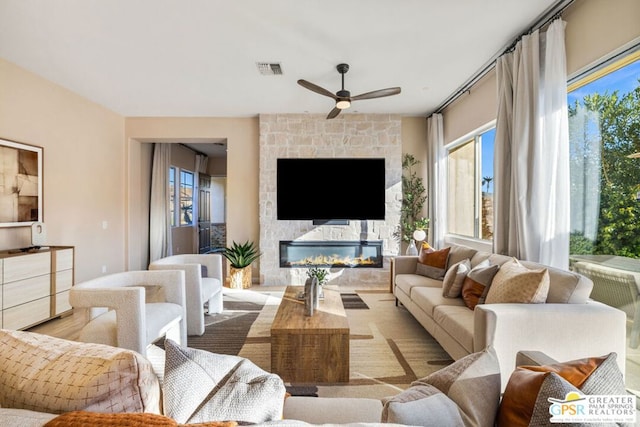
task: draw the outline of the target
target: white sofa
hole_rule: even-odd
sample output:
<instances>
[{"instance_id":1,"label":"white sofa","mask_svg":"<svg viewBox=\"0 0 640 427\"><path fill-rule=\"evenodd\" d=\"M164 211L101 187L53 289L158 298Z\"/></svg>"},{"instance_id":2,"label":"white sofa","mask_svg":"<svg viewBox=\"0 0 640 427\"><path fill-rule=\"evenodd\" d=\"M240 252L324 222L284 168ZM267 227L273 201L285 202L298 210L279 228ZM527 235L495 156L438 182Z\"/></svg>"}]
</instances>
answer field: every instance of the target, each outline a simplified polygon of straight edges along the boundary
<instances>
[{"instance_id":1,"label":"white sofa","mask_svg":"<svg viewBox=\"0 0 640 427\"><path fill-rule=\"evenodd\" d=\"M223 281L222 256L218 254L182 254L170 256L156 260L150 263L149 270L183 270L185 274L185 285L187 312L187 334L202 336L205 330L204 317L205 311L204 306L206 302L208 313L220 313L223 309Z\"/></svg>"},{"instance_id":2,"label":"white sofa","mask_svg":"<svg viewBox=\"0 0 640 427\"><path fill-rule=\"evenodd\" d=\"M557 360L568 360L613 352L617 352L619 369L624 373L626 342L626 318L624 312L588 299L593 286L591 280L579 274L524 261L520 263L531 269L548 268L550 285L546 304L479 304L472 310L467 307L462 298L443 298L442 281L416 274L418 256L401 256L394 258L392 270L393 292L396 298L440 344L450 356L456 360L490 346L495 349L500 364L503 390L514 367L517 352L525 348L543 352ZM463 257L468 257L473 268L486 258L493 264L503 264L513 258L479 251L453 244L449 257L449 267Z\"/></svg>"}]
</instances>

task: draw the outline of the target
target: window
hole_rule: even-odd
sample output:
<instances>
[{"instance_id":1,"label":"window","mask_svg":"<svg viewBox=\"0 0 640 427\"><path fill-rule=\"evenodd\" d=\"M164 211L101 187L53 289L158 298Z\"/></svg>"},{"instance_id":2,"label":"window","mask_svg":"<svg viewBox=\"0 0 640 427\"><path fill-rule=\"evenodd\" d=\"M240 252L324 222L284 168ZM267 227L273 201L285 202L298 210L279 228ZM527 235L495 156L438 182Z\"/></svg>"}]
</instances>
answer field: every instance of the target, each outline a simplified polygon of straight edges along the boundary
<instances>
[{"instance_id":1,"label":"window","mask_svg":"<svg viewBox=\"0 0 640 427\"><path fill-rule=\"evenodd\" d=\"M180 223L181 226L188 225L192 225L193 221L193 202L194 180L194 173L180 169Z\"/></svg>"},{"instance_id":2,"label":"window","mask_svg":"<svg viewBox=\"0 0 640 427\"><path fill-rule=\"evenodd\" d=\"M584 255L609 255L628 258L640 258L640 158L634 156L640 149L640 50L632 54L604 63L594 71L570 83L568 90L571 187L570 247L571 261L596 260Z\"/></svg>"},{"instance_id":3,"label":"window","mask_svg":"<svg viewBox=\"0 0 640 427\"><path fill-rule=\"evenodd\" d=\"M193 223L194 185L194 173L177 167L171 166L169 170L170 205L171 227L180 226L191 226Z\"/></svg>"},{"instance_id":4,"label":"window","mask_svg":"<svg viewBox=\"0 0 640 427\"><path fill-rule=\"evenodd\" d=\"M491 240L493 235L493 157L495 133L495 127L485 127L464 138L451 144L448 149L447 162L447 190L448 198L447 233L467 237Z\"/></svg>"},{"instance_id":5,"label":"window","mask_svg":"<svg viewBox=\"0 0 640 427\"><path fill-rule=\"evenodd\" d=\"M170 167L169 174L169 180L170 202L170 207L171 227L174 227L176 223L175 218L176 217L175 200L176 188L175 181L176 167Z\"/></svg>"}]
</instances>

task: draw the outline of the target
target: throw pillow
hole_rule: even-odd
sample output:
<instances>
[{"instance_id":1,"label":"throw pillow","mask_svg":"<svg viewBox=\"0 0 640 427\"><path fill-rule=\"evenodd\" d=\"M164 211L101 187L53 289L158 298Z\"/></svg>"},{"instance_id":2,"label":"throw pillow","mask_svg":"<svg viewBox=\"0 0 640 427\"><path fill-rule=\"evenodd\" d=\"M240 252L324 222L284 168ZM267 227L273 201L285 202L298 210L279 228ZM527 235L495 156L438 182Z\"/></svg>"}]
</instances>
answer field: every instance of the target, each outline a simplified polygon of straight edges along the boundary
<instances>
[{"instance_id":1,"label":"throw pillow","mask_svg":"<svg viewBox=\"0 0 640 427\"><path fill-rule=\"evenodd\" d=\"M102 412L160 412L160 388L150 362L134 351L98 344L74 342L31 332L0 330L0 406L57 414L78 410Z\"/></svg>"},{"instance_id":2,"label":"throw pillow","mask_svg":"<svg viewBox=\"0 0 640 427\"><path fill-rule=\"evenodd\" d=\"M507 426L511 427L535 425L546 425L551 426L549 410L550 405L548 398L562 400L570 391L578 391L586 395L626 395L623 377L617 365L615 352L606 356L581 359L557 364L538 366L523 366L516 368L509 379L503 396L498 415L498 426Z\"/></svg>"},{"instance_id":3,"label":"throw pillow","mask_svg":"<svg viewBox=\"0 0 640 427\"><path fill-rule=\"evenodd\" d=\"M466 306L471 309L474 309L476 305L483 304L490 287L493 279L500 267L497 265L493 265L487 260L485 260L469 271L463 282L461 293L463 299Z\"/></svg>"},{"instance_id":4,"label":"throw pillow","mask_svg":"<svg viewBox=\"0 0 640 427\"><path fill-rule=\"evenodd\" d=\"M493 426L499 404L501 387L500 369L496 353L491 346L486 350L468 355L446 367L412 383L412 387L417 386L433 386L439 390L457 405L461 417L465 426Z\"/></svg>"},{"instance_id":5,"label":"throw pillow","mask_svg":"<svg viewBox=\"0 0 640 427\"><path fill-rule=\"evenodd\" d=\"M486 297L486 304L499 303L545 303L549 290L550 283L548 269L531 270L521 264L515 257L513 260L502 265L493 280Z\"/></svg>"},{"instance_id":6,"label":"throw pillow","mask_svg":"<svg viewBox=\"0 0 640 427\"><path fill-rule=\"evenodd\" d=\"M442 280L446 270L448 255L451 248L449 247L438 251L428 252L423 251L419 256L416 269L416 274L432 278L438 280Z\"/></svg>"},{"instance_id":7,"label":"throw pillow","mask_svg":"<svg viewBox=\"0 0 640 427\"><path fill-rule=\"evenodd\" d=\"M443 284L443 296L447 298L456 298L460 297L464 280L471 269L470 259L465 259L451 266L447 271L444 277Z\"/></svg>"},{"instance_id":8,"label":"throw pillow","mask_svg":"<svg viewBox=\"0 0 640 427\"><path fill-rule=\"evenodd\" d=\"M206 427L235 427L239 423L232 421L211 422L194 424L180 424L168 417L162 415L143 413L118 413L110 414L82 411L73 411L61 415L46 423L43 427L77 427L81 426L102 427L124 426L129 427L136 427L140 426L151 427L185 427L189 426Z\"/></svg>"},{"instance_id":9,"label":"throw pillow","mask_svg":"<svg viewBox=\"0 0 640 427\"><path fill-rule=\"evenodd\" d=\"M477 250L461 245L453 245L449 253L447 263L447 269L448 269L455 264L465 259L471 259L477 252Z\"/></svg>"},{"instance_id":10,"label":"throw pillow","mask_svg":"<svg viewBox=\"0 0 640 427\"><path fill-rule=\"evenodd\" d=\"M223 420L236 420L240 422L259 423L281 419L286 389L283 382L277 375L266 372L248 360L241 357L217 354L195 349L182 347L170 340L165 340L165 352L166 356L164 384L164 414L181 423L193 423Z\"/></svg>"},{"instance_id":11,"label":"throw pillow","mask_svg":"<svg viewBox=\"0 0 640 427\"><path fill-rule=\"evenodd\" d=\"M464 424L457 405L433 385L414 385L395 396L383 399L383 411L380 419L384 423L433 427L458 427Z\"/></svg>"}]
</instances>

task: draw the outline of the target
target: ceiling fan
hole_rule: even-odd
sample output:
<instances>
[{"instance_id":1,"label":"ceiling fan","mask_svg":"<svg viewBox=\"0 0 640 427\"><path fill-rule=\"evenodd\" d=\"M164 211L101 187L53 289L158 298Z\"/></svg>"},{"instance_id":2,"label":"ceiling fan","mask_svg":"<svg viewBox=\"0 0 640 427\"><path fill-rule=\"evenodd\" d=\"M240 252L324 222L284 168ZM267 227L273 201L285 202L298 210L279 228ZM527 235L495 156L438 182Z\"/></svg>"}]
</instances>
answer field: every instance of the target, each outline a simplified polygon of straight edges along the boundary
<instances>
[{"instance_id":1,"label":"ceiling fan","mask_svg":"<svg viewBox=\"0 0 640 427\"><path fill-rule=\"evenodd\" d=\"M401 90L401 87L395 87L377 90L354 96L347 90L344 89L344 75L349 71L349 64L342 63L337 65L337 71L341 74L342 80L342 89L335 93L335 94L323 88L308 81L301 79L297 81L303 87L317 93L334 99L336 103L334 108L328 114L327 119L334 119L342 110L350 107L352 101L377 98L400 94Z\"/></svg>"}]
</instances>

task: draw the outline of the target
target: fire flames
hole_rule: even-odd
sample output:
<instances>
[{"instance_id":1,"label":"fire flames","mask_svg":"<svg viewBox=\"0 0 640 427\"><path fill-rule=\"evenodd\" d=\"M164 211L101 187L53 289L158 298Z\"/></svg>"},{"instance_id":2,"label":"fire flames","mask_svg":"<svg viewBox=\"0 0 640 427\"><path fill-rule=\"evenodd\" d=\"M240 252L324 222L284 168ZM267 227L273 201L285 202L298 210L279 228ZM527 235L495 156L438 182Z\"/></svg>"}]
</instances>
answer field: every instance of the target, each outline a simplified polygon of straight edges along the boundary
<instances>
[{"instance_id":1,"label":"fire flames","mask_svg":"<svg viewBox=\"0 0 640 427\"><path fill-rule=\"evenodd\" d=\"M333 255L317 255L319 256L308 257L298 260L288 262L293 267L302 267L322 265L329 265L337 267L343 266L348 267L376 265L376 261L370 258L357 257Z\"/></svg>"}]
</instances>

